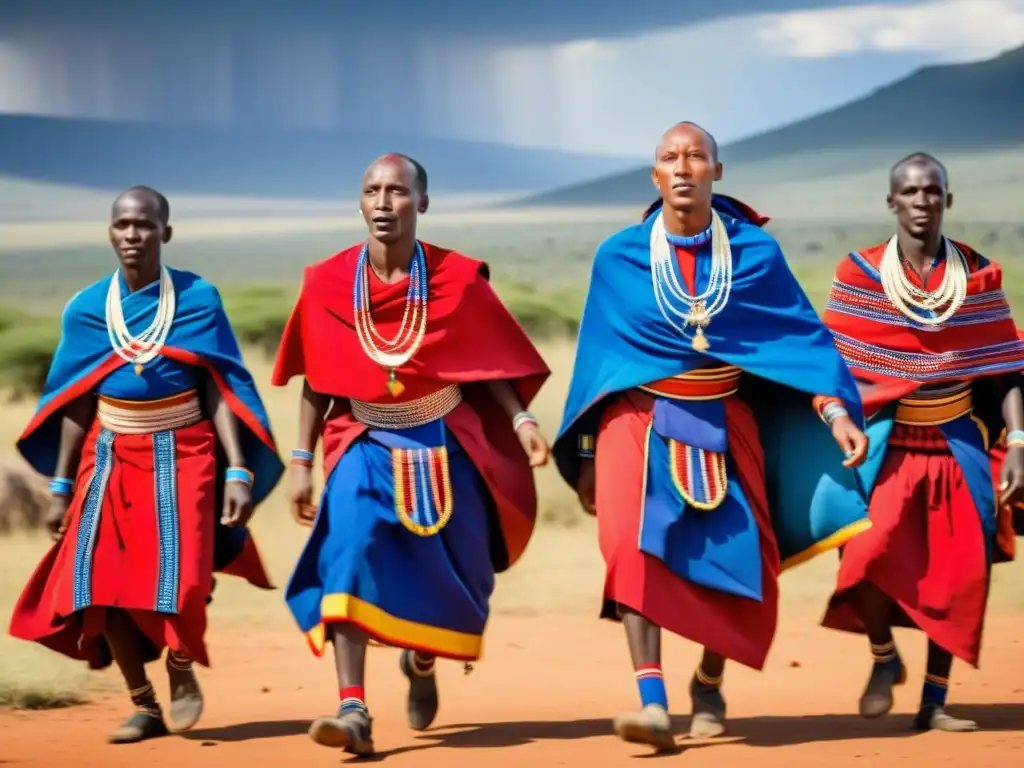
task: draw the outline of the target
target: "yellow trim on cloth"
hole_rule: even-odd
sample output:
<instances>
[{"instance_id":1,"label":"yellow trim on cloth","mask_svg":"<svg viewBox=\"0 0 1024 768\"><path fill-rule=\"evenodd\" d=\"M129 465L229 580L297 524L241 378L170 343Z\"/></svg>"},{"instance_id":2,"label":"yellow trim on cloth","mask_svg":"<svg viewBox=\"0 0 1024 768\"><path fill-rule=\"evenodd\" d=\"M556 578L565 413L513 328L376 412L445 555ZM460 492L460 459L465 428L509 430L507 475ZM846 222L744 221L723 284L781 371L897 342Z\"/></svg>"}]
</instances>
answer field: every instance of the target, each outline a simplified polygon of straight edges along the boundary
<instances>
[{"instance_id":1,"label":"yellow trim on cloth","mask_svg":"<svg viewBox=\"0 0 1024 768\"><path fill-rule=\"evenodd\" d=\"M348 594L335 593L323 596L321 603L321 623L306 633L307 642L317 656L322 656L326 645L326 634L325 623L350 622L360 627L382 644L422 651L441 657L463 661L477 661L482 653L482 635L475 635L418 623L397 617L366 601Z\"/></svg>"},{"instance_id":2,"label":"yellow trim on cloth","mask_svg":"<svg viewBox=\"0 0 1024 768\"><path fill-rule=\"evenodd\" d=\"M806 562L821 554L841 547L854 537L872 527L872 521L867 518L848 525L826 538L803 551L787 558L781 565L780 573Z\"/></svg>"}]
</instances>

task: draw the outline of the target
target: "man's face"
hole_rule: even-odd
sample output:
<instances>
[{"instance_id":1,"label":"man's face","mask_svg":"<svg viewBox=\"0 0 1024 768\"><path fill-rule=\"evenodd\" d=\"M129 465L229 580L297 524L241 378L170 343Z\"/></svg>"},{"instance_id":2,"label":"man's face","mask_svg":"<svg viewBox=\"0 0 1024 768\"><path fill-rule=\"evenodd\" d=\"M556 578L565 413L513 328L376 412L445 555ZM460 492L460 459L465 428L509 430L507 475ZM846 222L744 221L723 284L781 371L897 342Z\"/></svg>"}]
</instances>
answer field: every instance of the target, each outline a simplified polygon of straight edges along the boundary
<instances>
[{"instance_id":1,"label":"man's face","mask_svg":"<svg viewBox=\"0 0 1024 768\"><path fill-rule=\"evenodd\" d=\"M373 164L364 175L360 204L360 209L371 237L385 244L399 241L410 232L415 232L418 215L426 211L426 198L418 190L414 169L410 163L402 158L386 157Z\"/></svg>"},{"instance_id":2,"label":"man's face","mask_svg":"<svg viewBox=\"0 0 1024 768\"><path fill-rule=\"evenodd\" d=\"M721 179L722 167L715 156L714 147L709 137L697 126L679 125L666 133L658 147L652 174L653 183L658 189L666 206L679 211L691 210L702 205L710 205L713 183Z\"/></svg>"},{"instance_id":3,"label":"man's face","mask_svg":"<svg viewBox=\"0 0 1024 768\"><path fill-rule=\"evenodd\" d=\"M118 200L114 205L109 231L110 241L123 267L134 270L143 270L159 261L162 245L165 240L167 228L161 218L156 202L145 195L128 194Z\"/></svg>"},{"instance_id":4,"label":"man's face","mask_svg":"<svg viewBox=\"0 0 1024 768\"><path fill-rule=\"evenodd\" d=\"M923 161L909 163L898 171L887 200L890 210L895 213L900 229L915 237L923 238L940 233L945 211L952 201L947 189L947 184L943 171L932 162Z\"/></svg>"}]
</instances>

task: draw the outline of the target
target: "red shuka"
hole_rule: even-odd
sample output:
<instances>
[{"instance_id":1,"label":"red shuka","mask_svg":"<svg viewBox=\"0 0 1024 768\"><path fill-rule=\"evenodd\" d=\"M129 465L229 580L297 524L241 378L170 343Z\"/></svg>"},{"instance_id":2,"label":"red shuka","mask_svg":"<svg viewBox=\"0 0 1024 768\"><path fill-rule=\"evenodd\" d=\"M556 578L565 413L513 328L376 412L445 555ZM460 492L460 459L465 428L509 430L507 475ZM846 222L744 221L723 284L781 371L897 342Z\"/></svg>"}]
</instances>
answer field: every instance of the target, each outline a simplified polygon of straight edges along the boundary
<instances>
[{"instance_id":1,"label":"red shuka","mask_svg":"<svg viewBox=\"0 0 1024 768\"><path fill-rule=\"evenodd\" d=\"M977 662L988 586L984 543L979 515L960 468L937 427L894 426L886 459L872 492L869 511L873 526L844 546L836 588L822 625L849 631L864 631L852 604L852 589L867 579L897 602L893 623L922 628L933 641L974 666ZM849 257L839 264L824 319L856 378L871 385L864 392L865 411L870 415L926 384L984 378L987 366L998 366L1001 372L1024 369L1024 352L1001 290L1003 273L995 262L983 266L980 257L964 244L955 244L967 258L970 269L967 296L976 298L959 311L957 317L978 313L980 322L947 325L925 332L905 325L893 304L882 294L882 285ZM920 356L936 362L929 378L907 378L901 364L885 358L884 351ZM1007 537L1005 516L1000 522L997 544L1003 559L1013 559L1013 536ZM859 254L866 263L878 271L887 244L883 243ZM941 280L947 264L941 262L928 280L932 286ZM1000 459L993 453L994 480L998 482ZM908 269L908 275L920 287L920 277ZM963 354L984 349L986 353L968 358ZM1002 316L984 321L988 312ZM866 309L875 314L870 318L863 316Z\"/></svg>"},{"instance_id":2,"label":"red shuka","mask_svg":"<svg viewBox=\"0 0 1024 768\"><path fill-rule=\"evenodd\" d=\"M176 499L174 540L162 551L158 524L153 435L116 435L109 450L111 459L103 486L91 545L82 540L91 487L97 471L97 442L101 429L97 419L83 445L67 530L59 545L52 548L33 573L16 606L10 628L12 636L36 642L72 658L87 661L92 668L105 668L112 658L102 634L106 608L125 609L150 643L143 655L153 661L165 646L203 665L209 664L204 638L207 623L206 604L212 585L216 482L216 438L211 422L205 421L175 431L174 479ZM157 613L158 587L164 577L173 592L175 613ZM76 611L75 590L89 589L88 607ZM161 575L160 563L171 570Z\"/></svg>"},{"instance_id":3,"label":"red shuka","mask_svg":"<svg viewBox=\"0 0 1024 768\"><path fill-rule=\"evenodd\" d=\"M507 416L494 400L487 388L471 385L505 380L514 387L525 409L551 373L532 343L489 284L487 264L423 242L428 272L428 311L425 338L413 358L396 372L406 390L395 399L386 388L389 372L366 356L355 331L353 297L360 243L306 269L300 296L285 329L272 376L272 384L283 387L293 376L304 376L313 391L336 398L323 433L325 470L328 474L353 441L367 428L352 417L347 400L387 404L422 398L450 384L463 385L464 402L444 419L483 477L494 498L505 539L509 566L519 558L532 535L537 503L532 471ZM374 326L386 338L392 338L400 327L408 289L408 278L386 285L370 270L370 301Z\"/></svg>"}]
</instances>

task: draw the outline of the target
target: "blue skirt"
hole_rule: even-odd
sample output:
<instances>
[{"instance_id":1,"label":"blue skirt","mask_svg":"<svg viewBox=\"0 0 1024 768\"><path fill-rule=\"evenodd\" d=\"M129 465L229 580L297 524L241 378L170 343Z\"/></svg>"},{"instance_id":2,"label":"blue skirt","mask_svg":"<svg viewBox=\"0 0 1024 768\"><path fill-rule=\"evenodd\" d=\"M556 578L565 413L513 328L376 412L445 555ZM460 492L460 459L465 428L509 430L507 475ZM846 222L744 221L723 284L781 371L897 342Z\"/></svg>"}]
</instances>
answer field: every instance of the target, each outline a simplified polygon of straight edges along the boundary
<instances>
[{"instance_id":1,"label":"blue skirt","mask_svg":"<svg viewBox=\"0 0 1024 768\"><path fill-rule=\"evenodd\" d=\"M372 638L389 645L424 651L442 657L469 661L479 659L495 576L489 546L494 504L482 477L441 420L420 428L402 430L369 430L354 442L338 462L327 481L313 529L285 591L288 606L315 653L322 654L326 640L325 626L334 622L350 622L363 628Z\"/></svg>"}]
</instances>

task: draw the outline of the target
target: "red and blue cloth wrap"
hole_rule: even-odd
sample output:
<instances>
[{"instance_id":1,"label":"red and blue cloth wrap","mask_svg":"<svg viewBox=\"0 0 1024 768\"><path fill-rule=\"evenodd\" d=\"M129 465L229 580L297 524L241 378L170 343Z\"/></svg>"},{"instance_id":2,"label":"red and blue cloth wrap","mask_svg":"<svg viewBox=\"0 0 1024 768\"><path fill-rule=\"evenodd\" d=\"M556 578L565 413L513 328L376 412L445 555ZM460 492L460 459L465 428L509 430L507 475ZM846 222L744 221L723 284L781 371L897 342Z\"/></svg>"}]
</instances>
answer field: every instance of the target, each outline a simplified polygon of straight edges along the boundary
<instances>
[{"instance_id":1,"label":"red and blue cloth wrap","mask_svg":"<svg viewBox=\"0 0 1024 768\"><path fill-rule=\"evenodd\" d=\"M208 420L187 428L149 435L115 435L95 422L85 439L71 511L75 513L74 525L94 526L93 540L74 536L72 530L50 550L33 575L14 612L10 631L16 636L40 642L75 658L83 658L75 612L100 604L102 593L128 590L132 579L100 556L109 536L131 535L108 527L133 504L141 510L151 506L160 520L144 522L138 513L139 534L147 539L154 524L154 541L129 542L124 551L132 554L134 564L120 563L120 567L142 568L161 580L159 603L134 607L174 616L185 591L210 579L207 569L242 577L260 588L273 588L247 529L226 527L219 522L226 461ZM153 401L201 388L205 377L212 379L237 419L240 441L247 467L254 473L252 495L254 506L263 501L278 482L285 467L278 456L267 414L241 354L216 288L193 273L171 269L177 304L173 325L161 354L137 375L130 364L113 351L106 327L105 306L109 277L74 295L63 312L61 337L36 412L17 443L18 451L37 472L51 477L56 467L63 407L89 392L123 400ZM159 281L129 294L121 273L124 317L130 332L138 334L151 323L159 300ZM193 660L206 663L200 631L193 632ZM105 647L88 660L96 667L110 663ZM73 580L74 599L65 599L63 584ZM132 575L144 592L146 578L136 571ZM209 547L212 563L199 562ZM192 530L199 543L184 542ZM74 568L74 578L62 571ZM197 562L184 562L194 554Z\"/></svg>"},{"instance_id":2,"label":"red and blue cloth wrap","mask_svg":"<svg viewBox=\"0 0 1024 768\"><path fill-rule=\"evenodd\" d=\"M837 515L836 496L859 495L854 475L842 467L842 456L811 403L815 395L842 400L855 423L863 423L861 404L852 376L788 266L777 242L759 227L765 220L737 201L716 195L713 203L727 229L733 256L733 284L729 302L704 330L711 347L701 354L665 320L654 299L650 262L651 218L614 235L598 247L581 325L572 381L554 454L561 476L575 488L580 472L579 436L598 435L598 521L635 512L602 508L602 431L617 433L619 444L633 446L640 425L650 429L637 448L622 447L630 455L643 453L642 477L630 477L634 462L624 456L615 484L645 486L638 539L629 546L664 564L666 571L645 572L644 601L663 583L667 589L687 584L701 596L659 622L664 628L685 635L749 666L762 666L768 643L742 644L743 628L729 630L735 643L695 627L704 617L684 618L682 612L717 603L736 606L776 601L775 581L779 559L791 566L844 540L865 525L865 510ZM685 501L672 481L670 453L680 445L710 453L728 452L728 474L734 475L726 501L711 511L698 510ZM635 394L638 387L710 366L734 366L743 372L738 398L708 401L676 400ZM696 275L697 290L708 283L710 259L698 252ZM625 427L624 398L648 414ZM616 537L625 539L635 531L623 529ZM758 509L771 516L761 524ZM646 606L630 605L644 614Z\"/></svg>"},{"instance_id":3,"label":"red and blue cloth wrap","mask_svg":"<svg viewBox=\"0 0 1024 768\"><path fill-rule=\"evenodd\" d=\"M1012 511L997 506L999 472L1003 454L997 442L1004 429L1002 402L1009 387L1023 383L1024 347L1002 288L1002 269L963 243L952 243L966 258L970 269L965 302L955 315L938 327L915 323L898 311L882 289L880 267L887 243L851 254L838 265L824 316L840 351L863 388L870 446L866 462L856 470L865 499L842 499L853 506L869 506L873 529L847 547L824 626L851 631L864 631L852 605L852 589L864 579L872 582L896 601L901 611L896 623L922 628L938 644L969 663L977 665L991 564L1014 558ZM972 410L944 424L915 426L894 422L899 400L928 388L970 384ZM928 280L941 281L946 265L940 257ZM909 277L920 286L920 278L908 269Z\"/></svg>"},{"instance_id":4,"label":"red and blue cloth wrap","mask_svg":"<svg viewBox=\"0 0 1024 768\"><path fill-rule=\"evenodd\" d=\"M288 607L314 653L323 653L331 623L355 623L380 642L467 661L480 657L495 575L518 561L534 531L537 503L532 468L507 415L492 395L487 382L508 382L526 408L550 373L545 363L489 284L486 264L423 242L427 276L427 326L421 346L395 373L404 390L395 398L388 391L389 372L364 353L356 333L354 297L361 244L307 268L300 296L284 333L272 381L278 387L301 375L314 391L334 399L322 435L326 483L313 529L285 590ZM446 415L413 428L370 428L353 416L351 400L387 407L437 395L453 385L458 385L463 400ZM384 284L371 269L368 276L373 325L383 338L393 338L403 323L410 279Z\"/></svg>"}]
</instances>

